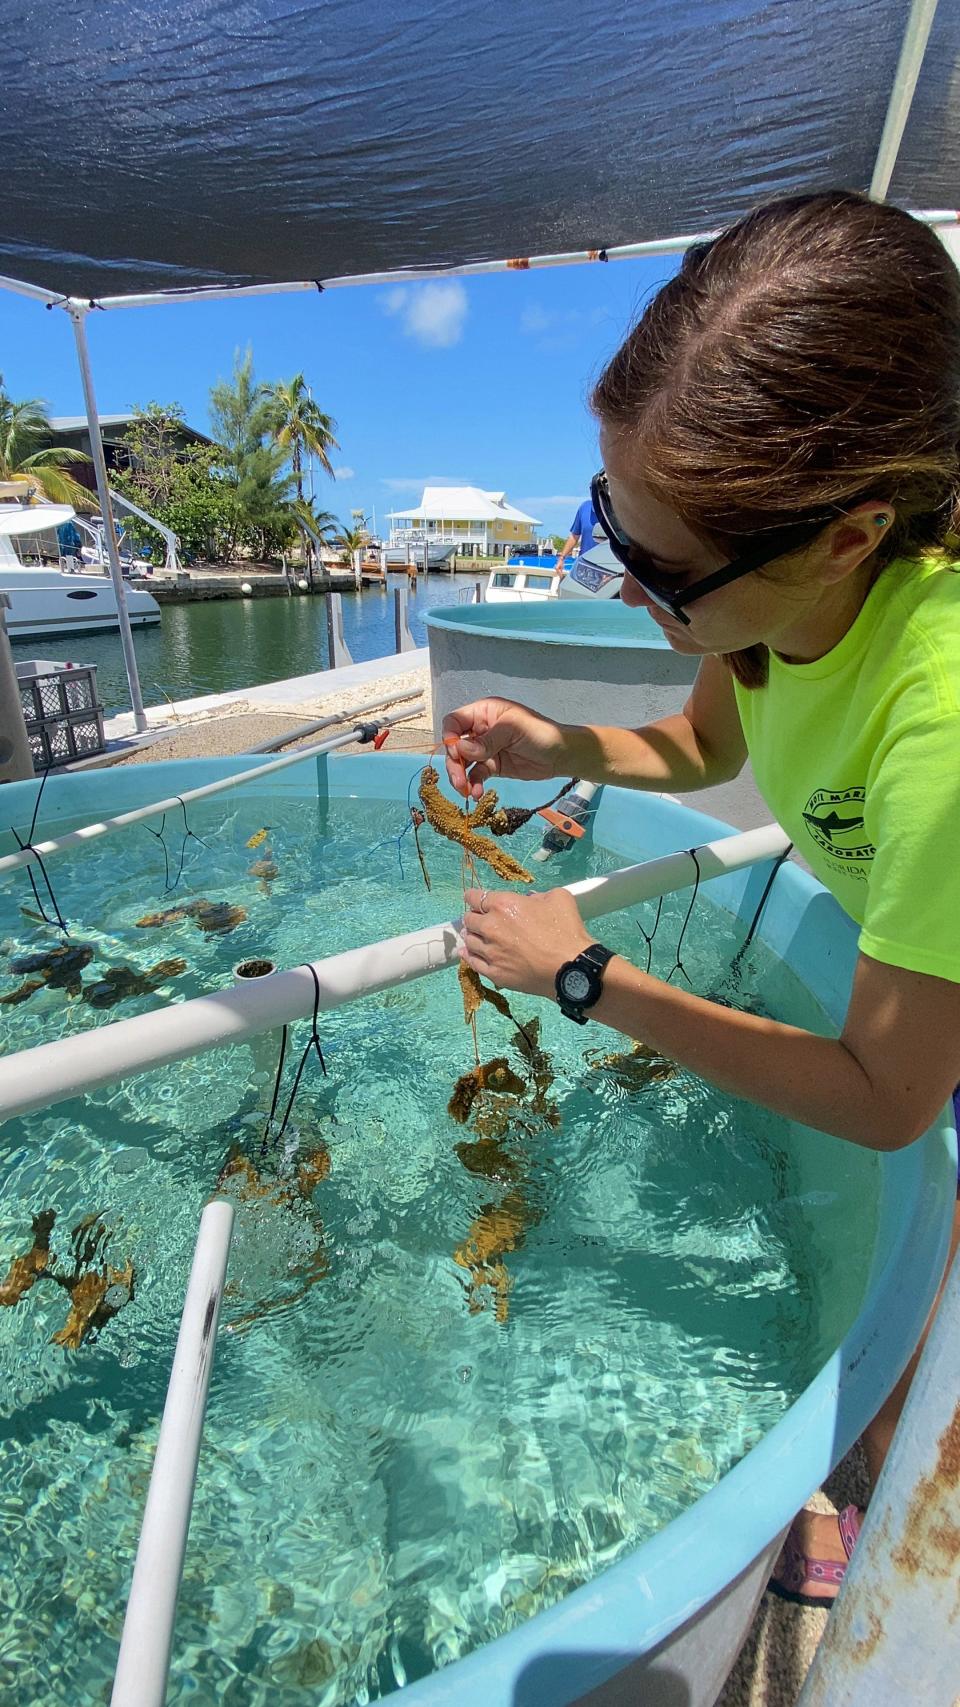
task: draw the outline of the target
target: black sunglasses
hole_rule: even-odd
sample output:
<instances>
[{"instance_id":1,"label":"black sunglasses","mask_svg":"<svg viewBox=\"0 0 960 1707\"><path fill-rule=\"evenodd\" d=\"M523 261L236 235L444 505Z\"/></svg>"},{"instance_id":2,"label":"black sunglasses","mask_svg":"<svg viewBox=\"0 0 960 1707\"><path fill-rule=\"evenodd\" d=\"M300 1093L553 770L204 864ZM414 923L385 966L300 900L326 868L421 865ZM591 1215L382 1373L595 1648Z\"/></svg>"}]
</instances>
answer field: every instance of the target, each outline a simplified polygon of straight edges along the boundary
<instances>
[{"instance_id":1,"label":"black sunglasses","mask_svg":"<svg viewBox=\"0 0 960 1707\"><path fill-rule=\"evenodd\" d=\"M699 579L689 587L673 591L658 573L648 552L629 538L619 524L611 501L606 474L601 469L591 481L591 499L597 518L615 557L653 602L687 626L691 623L683 608L709 593L732 583L813 540L834 517L826 515L814 521L805 521L766 532L724 567Z\"/></svg>"}]
</instances>

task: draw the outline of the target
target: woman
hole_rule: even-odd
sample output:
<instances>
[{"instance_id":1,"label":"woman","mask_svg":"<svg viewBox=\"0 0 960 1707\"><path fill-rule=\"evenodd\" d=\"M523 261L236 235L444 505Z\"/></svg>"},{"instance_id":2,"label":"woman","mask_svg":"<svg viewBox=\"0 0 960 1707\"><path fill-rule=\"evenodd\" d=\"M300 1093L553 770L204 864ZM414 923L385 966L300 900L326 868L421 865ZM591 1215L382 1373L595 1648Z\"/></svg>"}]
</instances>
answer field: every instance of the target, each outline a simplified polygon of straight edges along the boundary
<instances>
[{"instance_id":1,"label":"woman","mask_svg":"<svg viewBox=\"0 0 960 1707\"><path fill-rule=\"evenodd\" d=\"M557 999L572 1019L591 1018L650 1045L721 1088L845 1141L884 1151L910 1144L935 1120L960 1080L960 585L948 539L960 495L960 275L932 231L895 208L840 191L769 204L685 256L678 275L658 292L594 389L604 470L592 492L602 525L625 568L623 602L648 608L675 650L703 658L684 712L638 731L560 725L501 698L477 701L445 720L449 777L460 794L477 796L491 776L538 780L567 775L651 790L694 790L735 777L748 755L767 804L826 887L861 927L858 961L842 1037L833 1040L714 1004L643 973L620 957L596 952L569 968L593 943L569 895L468 892L463 958L496 985ZM779 1562L774 1585L789 1598L820 1605L836 1596L861 1518L851 1506L837 1519L801 1513ZM863 1437L872 1478L883 1464L916 1359Z\"/></svg>"}]
</instances>

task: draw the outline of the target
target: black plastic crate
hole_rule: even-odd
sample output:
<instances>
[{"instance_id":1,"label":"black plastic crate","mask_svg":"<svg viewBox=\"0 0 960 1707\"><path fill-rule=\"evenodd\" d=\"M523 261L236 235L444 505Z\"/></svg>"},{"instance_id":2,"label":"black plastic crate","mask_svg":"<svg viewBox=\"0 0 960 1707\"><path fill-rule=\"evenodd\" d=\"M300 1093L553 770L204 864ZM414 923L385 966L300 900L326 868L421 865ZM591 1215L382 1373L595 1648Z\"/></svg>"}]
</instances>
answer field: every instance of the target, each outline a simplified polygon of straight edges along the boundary
<instances>
[{"instance_id":1,"label":"black plastic crate","mask_svg":"<svg viewBox=\"0 0 960 1707\"><path fill-rule=\"evenodd\" d=\"M38 725L27 723L28 741L32 752L35 771L41 771L100 753L105 748L102 711L99 707L56 719L47 719Z\"/></svg>"},{"instance_id":2,"label":"black plastic crate","mask_svg":"<svg viewBox=\"0 0 960 1707\"><path fill-rule=\"evenodd\" d=\"M17 664L16 671L23 715L28 724L62 718L81 711L100 710L96 666L69 666L46 660L28 660Z\"/></svg>"},{"instance_id":3,"label":"black plastic crate","mask_svg":"<svg viewBox=\"0 0 960 1707\"><path fill-rule=\"evenodd\" d=\"M19 693L35 770L41 771L104 752L103 718L98 696L96 666L74 666L45 659L20 661L16 666Z\"/></svg>"}]
</instances>

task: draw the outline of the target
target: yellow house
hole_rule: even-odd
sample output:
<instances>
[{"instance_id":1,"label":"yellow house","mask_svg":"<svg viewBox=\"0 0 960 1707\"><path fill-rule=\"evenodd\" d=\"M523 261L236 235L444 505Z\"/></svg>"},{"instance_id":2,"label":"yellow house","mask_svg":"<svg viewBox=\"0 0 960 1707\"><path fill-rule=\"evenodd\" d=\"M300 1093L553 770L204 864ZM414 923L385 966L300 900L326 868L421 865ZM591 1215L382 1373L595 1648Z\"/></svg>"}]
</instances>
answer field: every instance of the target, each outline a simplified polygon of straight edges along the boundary
<instances>
[{"instance_id":1,"label":"yellow house","mask_svg":"<svg viewBox=\"0 0 960 1707\"><path fill-rule=\"evenodd\" d=\"M456 543L462 556L492 556L507 555L519 546L533 544L539 521L508 503L504 491L488 491L473 487L426 487L419 505L389 514L391 546L408 547L423 542Z\"/></svg>"}]
</instances>

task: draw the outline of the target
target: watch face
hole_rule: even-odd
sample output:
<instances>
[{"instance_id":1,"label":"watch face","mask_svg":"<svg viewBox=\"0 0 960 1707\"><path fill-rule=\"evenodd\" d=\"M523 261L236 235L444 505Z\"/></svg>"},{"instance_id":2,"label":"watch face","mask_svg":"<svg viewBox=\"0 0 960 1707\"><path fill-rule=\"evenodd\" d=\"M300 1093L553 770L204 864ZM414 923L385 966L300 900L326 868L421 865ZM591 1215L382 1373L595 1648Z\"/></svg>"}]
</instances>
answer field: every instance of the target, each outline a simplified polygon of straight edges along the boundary
<instances>
[{"instance_id":1,"label":"watch face","mask_svg":"<svg viewBox=\"0 0 960 1707\"><path fill-rule=\"evenodd\" d=\"M564 973L561 980L564 997L573 1004L581 1003L591 994L593 987L593 982L586 972L575 966Z\"/></svg>"}]
</instances>

